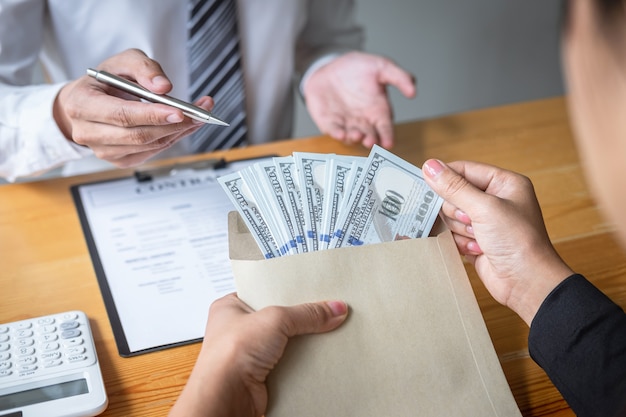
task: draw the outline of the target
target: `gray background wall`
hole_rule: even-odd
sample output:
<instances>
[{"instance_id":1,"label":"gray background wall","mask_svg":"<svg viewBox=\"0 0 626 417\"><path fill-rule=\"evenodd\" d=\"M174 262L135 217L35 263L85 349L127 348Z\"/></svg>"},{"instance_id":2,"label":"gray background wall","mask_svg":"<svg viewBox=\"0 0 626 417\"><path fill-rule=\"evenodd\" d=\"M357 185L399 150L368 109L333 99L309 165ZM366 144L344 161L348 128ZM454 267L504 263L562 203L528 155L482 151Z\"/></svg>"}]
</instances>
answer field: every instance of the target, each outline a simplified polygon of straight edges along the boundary
<instances>
[{"instance_id":1,"label":"gray background wall","mask_svg":"<svg viewBox=\"0 0 626 417\"><path fill-rule=\"evenodd\" d=\"M391 95L397 122L420 119L466 110L547 97L563 94L559 49L559 1L526 0L356 0L358 20L366 30L366 51L387 56L414 74L418 80L418 98L409 101L392 88ZM295 127L295 136L308 136L320 133L299 101Z\"/></svg>"}]
</instances>

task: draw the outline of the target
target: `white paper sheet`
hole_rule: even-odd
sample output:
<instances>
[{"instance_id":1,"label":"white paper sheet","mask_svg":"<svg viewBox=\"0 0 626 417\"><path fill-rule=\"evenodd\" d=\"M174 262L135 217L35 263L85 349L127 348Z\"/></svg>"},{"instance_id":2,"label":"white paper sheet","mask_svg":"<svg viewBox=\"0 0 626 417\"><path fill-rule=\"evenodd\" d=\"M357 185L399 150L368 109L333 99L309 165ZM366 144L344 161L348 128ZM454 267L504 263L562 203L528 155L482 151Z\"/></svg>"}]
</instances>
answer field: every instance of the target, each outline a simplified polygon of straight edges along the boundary
<instances>
[{"instance_id":1,"label":"white paper sheet","mask_svg":"<svg viewBox=\"0 0 626 417\"><path fill-rule=\"evenodd\" d=\"M210 304L216 299L235 290L228 254L227 213L234 208L217 182L216 177L243 168L259 159L230 163L226 169L195 171L191 170L141 183L132 178L108 182L80 185L78 190L97 252L128 346L128 354L165 345L175 344L202 338Z\"/></svg>"}]
</instances>

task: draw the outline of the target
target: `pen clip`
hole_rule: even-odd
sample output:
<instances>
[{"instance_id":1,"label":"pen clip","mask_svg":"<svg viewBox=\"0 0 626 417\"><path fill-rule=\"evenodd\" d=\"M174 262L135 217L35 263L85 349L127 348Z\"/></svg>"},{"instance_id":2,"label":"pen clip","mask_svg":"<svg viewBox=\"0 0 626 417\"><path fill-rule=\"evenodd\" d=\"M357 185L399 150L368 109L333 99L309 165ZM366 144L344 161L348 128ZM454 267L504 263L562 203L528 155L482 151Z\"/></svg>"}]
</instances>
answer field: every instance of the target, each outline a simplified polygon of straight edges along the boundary
<instances>
[{"instance_id":1,"label":"pen clip","mask_svg":"<svg viewBox=\"0 0 626 417\"><path fill-rule=\"evenodd\" d=\"M186 163L178 163L168 166L144 170L138 170L133 173L138 182L145 182L150 181L158 177L171 176L176 175L178 171L185 170L196 170L219 169L224 168L227 164L226 160L222 158L213 158L211 159L203 160Z\"/></svg>"}]
</instances>

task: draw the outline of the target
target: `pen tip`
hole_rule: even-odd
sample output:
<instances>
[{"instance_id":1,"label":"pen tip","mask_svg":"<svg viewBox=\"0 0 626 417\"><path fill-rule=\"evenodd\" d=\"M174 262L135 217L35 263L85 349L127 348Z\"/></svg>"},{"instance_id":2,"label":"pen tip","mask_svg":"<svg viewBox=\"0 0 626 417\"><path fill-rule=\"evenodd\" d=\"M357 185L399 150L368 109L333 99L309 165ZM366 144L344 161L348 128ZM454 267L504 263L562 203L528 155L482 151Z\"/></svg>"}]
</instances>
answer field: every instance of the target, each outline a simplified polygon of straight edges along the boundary
<instances>
[{"instance_id":1,"label":"pen tip","mask_svg":"<svg viewBox=\"0 0 626 417\"><path fill-rule=\"evenodd\" d=\"M220 119L215 117L211 117L212 121L212 123L217 125L224 126L230 126L230 124Z\"/></svg>"}]
</instances>

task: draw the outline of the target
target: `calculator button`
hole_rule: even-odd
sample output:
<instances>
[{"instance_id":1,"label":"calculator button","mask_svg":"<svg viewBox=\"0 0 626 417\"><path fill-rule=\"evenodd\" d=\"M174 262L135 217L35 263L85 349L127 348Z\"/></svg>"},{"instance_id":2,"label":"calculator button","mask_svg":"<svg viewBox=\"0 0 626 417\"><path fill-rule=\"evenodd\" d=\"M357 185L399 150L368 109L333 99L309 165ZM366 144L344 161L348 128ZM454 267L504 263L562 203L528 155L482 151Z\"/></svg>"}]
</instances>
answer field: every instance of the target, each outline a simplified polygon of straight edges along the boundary
<instances>
[{"instance_id":1,"label":"calculator button","mask_svg":"<svg viewBox=\"0 0 626 417\"><path fill-rule=\"evenodd\" d=\"M0 343L7 342L9 339L9 335L7 334L0 334Z\"/></svg>"},{"instance_id":2,"label":"calculator button","mask_svg":"<svg viewBox=\"0 0 626 417\"><path fill-rule=\"evenodd\" d=\"M60 360L50 360L45 362L44 361L43 365L46 369L47 368L58 366L62 364L63 362Z\"/></svg>"},{"instance_id":3,"label":"calculator button","mask_svg":"<svg viewBox=\"0 0 626 417\"><path fill-rule=\"evenodd\" d=\"M17 330L22 330L29 329L32 327L32 323L30 322L21 322L14 325Z\"/></svg>"},{"instance_id":4,"label":"calculator button","mask_svg":"<svg viewBox=\"0 0 626 417\"><path fill-rule=\"evenodd\" d=\"M0 378L2 377L6 377L11 375L14 373L10 370L0 370Z\"/></svg>"},{"instance_id":5,"label":"calculator button","mask_svg":"<svg viewBox=\"0 0 626 417\"><path fill-rule=\"evenodd\" d=\"M0 362L0 371L2 370L6 370L10 368L11 368L12 364L10 361L2 361L4 362Z\"/></svg>"},{"instance_id":6,"label":"calculator button","mask_svg":"<svg viewBox=\"0 0 626 417\"><path fill-rule=\"evenodd\" d=\"M55 318L51 317L47 317L45 318L41 318L36 322L41 326L50 325L54 323L55 323Z\"/></svg>"},{"instance_id":7,"label":"calculator button","mask_svg":"<svg viewBox=\"0 0 626 417\"><path fill-rule=\"evenodd\" d=\"M86 360L88 358L87 355L80 354L78 355L71 355L67 357L67 360L70 362L78 362Z\"/></svg>"},{"instance_id":8,"label":"calculator button","mask_svg":"<svg viewBox=\"0 0 626 417\"><path fill-rule=\"evenodd\" d=\"M61 333L61 338L66 339L77 337L81 335L81 331L77 329L72 329L70 330L66 330Z\"/></svg>"},{"instance_id":9,"label":"calculator button","mask_svg":"<svg viewBox=\"0 0 626 417\"><path fill-rule=\"evenodd\" d=\"M49 360L53 360L58 359L61 357L61 353L59 352L45 352L47 353L42 353L40 356L42 360L46 361Z\"/></svg>"},{"instance_id":10,"label":"calculator button","mask_svg":"<svg viewBox=\"0 0 626 417\"><path fill-rule=\"evenodd\" d=\"M52 342L57 340L58 339L58 335L53 333L51 334L46 334L41 336L40 341L44 343L47 342Z\"/></svg>"},{"instance_id":11,"label":"calculator button","mask_svg":"<svg viewBox=\"0 0 626 417\"><path fill-rule=\"evenodd\" d=\"M67 330L74 329L78 327L79 327L79 323L75 321L67 321L60 324L60 329L63 330Z\"/></svg>"},{"instance_id":12,"label":"calculator button","mask_svg":"<svg viewBox=\"0 0 626 417\"><path fill-rule=\"evenodd\" d=\"M66 350L66 354L69 355L75 355L82 354L86 352L86 350L84 347L80 346L76 347L73 347Z\"/></svg>"},{"instance_id":13,"label":"calculator button","mask_svg":"<svg viewBox=\"0 0 626 417\"><path fill-rule=\"evenodd\" d=\"M38 367L37 365L23 365L18 368L18 370L21 374L22 373L35 371Z\"/></svg>"},{"instance_id":14,"label":"calculator button","mask_svg":"<svg viewBox=\"0 0 626 417\"><path fill-rule=\"evenodd\" d=\"M0 334L8 333L9 329L9 327L4 325L0 325Z\"/></svg>"},{"instance_id":15,"label":"calculator button","mask_svg":"<svg viewBox=\"0 0 626 417\"><path fill-rule=\"evenodd\" d=\"M16 344L16 346L21 347L25 347L32 346L34 343L34 339L30 338L22 338L24 339L19 339Z\"/></svg>"},{"instance_id":16,"label":"calculator button","mask_svg":"<svg viewBox=\"0 0 626 417\"><path fill-rule=\"evenodd\" d=\"M82 345L84 341L82 338L78 337L77 338L73 338L69 339L63 341L63 345L66 347L76 346L78 345Z\"/></svg>"},{"instance_id":17,"label":"calculator button","mask_svg":"<svg viewBox=\"0 0 626 417\"><path fill-rule=\"evenodd\" d=\"M63 320L69 321L70 320L75 320L78 318L78 314L74 313L65 313L63 316Z\"/></svg>"},{"instance_id":18,"label":"calculator button","mask_svg":"<svg viewBox=\"0 0 626 417\"><path fill-rule=\"evenodd\" d=\"M8 343L0 343L0 352L3 352L9 350L10 346L12 346Z\"/></svg>"},{"instance_id":19,"label":"calculator button","mask_svg":"<svg viewBox=\"0 0 626 417\"><path fill-rule=\"evenodd\" d=\"M19 356L27 356L31 355L35 353L35 349L32 347L24 347L17 350Z\"/></svg>"},{"instance_id":20,"label":"calculator button","mask_svg":"<svg viewBox=\"0 0 626 417\"><path fill-rule=\"evenodd\" d=\"M17 363L19 365L31 365L37 362L37 358L34 356L28 356L18 360Z\"/></svg>"},{"instance_id":21,"label":"calculator button","mask_svg":"<svg viewBox=\"0 0 626 417\"><path fill-rule=\"evenodd\" d=\"M11 353L9 352L4 352L0 353L0 361L4 361L10 359L11 357Z\"/></svg>"},{"instance_id":22,"label":"calculator button","mask_svg":"<svg viewBox=\"0 0 626 417\"><path fill-rule=\"evenodd\" d=\"M58 343L54 342L49 342L51 343L45 343L41 345L42 350L46 352L48 352L56 350L60 347Z\"/></svg>"},{"instance_id":23,"label":"calculator button","mask_svg":"<svg viewBox=\"0 0 626 417\"><path fill-rule=\"evenodd\" d=\"M45 325L40 328L40 332L45 334L54 332L57 330L56 326L52 325Z\"/></svg>"},{"instance_id":24,"label":"calculator button","mask_svg":"<svg viewBox=\"0 0 626 417\"><path fill-rule=\"evenodd\" d=\"M16 333L16 337L19 338L33 337L33 331L31 330L18 330Z\"/></svg>"}]
</instances>

